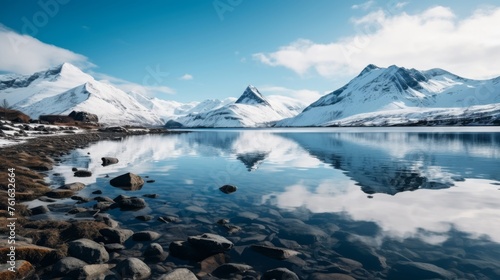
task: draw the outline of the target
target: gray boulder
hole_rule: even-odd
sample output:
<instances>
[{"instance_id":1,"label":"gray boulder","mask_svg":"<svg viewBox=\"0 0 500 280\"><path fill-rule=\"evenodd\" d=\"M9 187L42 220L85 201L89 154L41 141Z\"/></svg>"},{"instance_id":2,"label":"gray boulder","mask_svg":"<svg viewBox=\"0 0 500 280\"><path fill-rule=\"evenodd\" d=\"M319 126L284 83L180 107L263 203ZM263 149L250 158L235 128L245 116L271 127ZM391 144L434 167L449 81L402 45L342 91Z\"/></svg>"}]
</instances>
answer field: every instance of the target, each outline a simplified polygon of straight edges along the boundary
<instances>
[{"instance_id":1,"label":"gray boulder","mask_svg":"<svg viewBox=\"0 0 500 280\"><path fill-rule=\"evenodd\" d=\"M158 239L158 238L162 235L158 233L153 231L141 231L134 233L132 237L134 241L150 241Z\"/></svg>"},{"instance_id":2,"label":"gray boulder","mask_svg":"<svg viewBox=\"0 0 500 280\"><path fill-rule=\"evenodd\" d=\"M114 200L118 205L119 207L123 209L128 210L140 209L146 207L147 205L144 199L137 197L130 197L122 195L117 196Z\"/></svg>"},{"instance_id":3,"label":"gray boulder","mask_svg":"<svg viewBox=\"0 0 500 280\"><path fill-rule=\"evenodd\" d=\"M251 245L251 248L255 251L261 254L271 258L282 260L299 254L299 252L292 250L284 248L262 245Z\"/></svg>"},{"instance_id":4,"label":"gray boulder","mask_svg":"<svg viewBox=\"0 0 500 280\"><path fill-rule=\"evenodd\" d=\"M68 116L72 118L73 120L77 121L86 122L97 123L98 121L98 116L94 114L89 113L84 111L72 111Z\"/></svg>"},{"instance_id":5,"label":"gray boulder","mask_svg":"<svg viewBox=\"0 0 500 280\"><path fill-rule=\"evenodd\" d=\"M198 279L192 272L185 268L177 268L179 269L175 269L168 273L159 277L158 280L198 280Z\"/></svg>"},{"instance_id":6,"label":"gray boulder","mask_svg":"<svg viewBox=\"0 0 500 280\"><path fill-rule=\"evenodd\" d=\"M135 174L131 173L126 173L114 178L110 180L110 184L115 187L117 187L126 190L140 190L144 184L144 180L139 176Z\"/></svg>"},{"instance_id":7,"label":"gray boulder","mask_svg":"<svg viewBox=\"0 0 500 280\"><path fill-rule=\"evenodd\" d=\"M104 246L91 240L84 238L68 242L68 253L69 255L80 259L88 263L93 264L106 263L109 259L109 255Z\"/></svg>"},{"instance_id":8,"label":"gray boulder","mask_svg":"<svg viewBox=\"0 0 500 280\"><path fill-rule=\"evenodd\" d=\"M233 243L227 239L219 235L209 233L205 233L197 236L190 236L187 241L194 247L199 250L201 250L208 253L208 254L212 254L221 253L229 250L233 247Z\"/></svg>"},{"instance_id":9,"label":"gray boulder","mask_svg":"<svg viewBox=\"0 0 500 280\"><path fill-rule=\"evenodd\" d=\"M242 274L249 270L253 269L251 266L243 264L231 263L225 263L216 268L212 273L215 276L221 278L230 278L232 275L237 274L237 275Z\"/></svg>"},{"instance_id":10,"label":"gray boulder","mask_svg":"<svg viewBox=\"0 0 500 280\"><path fill-rule=\"evenodd\" d=\"M147 246L143 254L143 257L144 255L146 261L158 262L161 261L165 260L168 255L164 252L163 248L160 244L156 243L152 243L148 246Z\"/></svg>"},{"instance_id":11,"label":"gray boulder","mask_svg":"<svg viewBox=\"0 0 500 280\"><path fill-rule=\"evenodd\" d=\"M131 230L126 229L110 228L104 228L99 230L100 234L104 237L106 243L118 243L122 244L123 243L133 235L135 233Z\"/></svg>"},{"instance_id":12,"label":"gray boulder","mask_svg":"<svg viewBox=\"0 0 500 280\"><path fill-rule=\"evenodd\" d=\"M66 257L56 262L52 267L52 275L53 277L64 276L70 276L70 277L79 275L78 274L80 269L86 265L87 265L87 263L77 258L71 257Z\"/></svg>"},{"instance_id":13,"label":"gray boulder","mask_svg":"<svg viewBox=\"0 0 500 280\"><path fill-rule=\"evenodd\" d=\"M264 273L261 278L261 280L299 280L299 277L293 272L285 268L277 268L275 269L269 270Z\"/></svg>"},{"instance_id":14,"label":"gray boulder","mask_svg":"<svg viewBox=\"0 0 500 280\"><path fill-rule=\"evenodd\" d=\"M131 257L124 260L117 264L116 268L115 268L118 273L122 278L127 279L138 279L136 280L144 279L148 279L151 274L151 269L142 261L140 259Z\"/></svg>"}]
</instances>

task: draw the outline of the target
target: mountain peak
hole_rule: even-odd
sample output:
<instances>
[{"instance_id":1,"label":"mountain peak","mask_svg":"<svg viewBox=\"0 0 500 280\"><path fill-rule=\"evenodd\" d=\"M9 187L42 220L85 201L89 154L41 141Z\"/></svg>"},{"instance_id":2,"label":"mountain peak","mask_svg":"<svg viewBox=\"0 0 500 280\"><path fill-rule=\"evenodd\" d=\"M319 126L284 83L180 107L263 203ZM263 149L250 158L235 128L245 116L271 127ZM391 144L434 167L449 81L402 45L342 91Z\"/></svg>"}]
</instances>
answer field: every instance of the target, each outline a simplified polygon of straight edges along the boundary
<instances>
[{"instance_id":1,"label":"mountain peak","mask_svg":"<svg viewBox=\"0 0 500 280\"><path fill-rule=\"evenodd\" d=\"M259 92L257 88L251 85L249 85L244 92L235 103L238 104L247 104L252 105L261 104L268 105L270 106L269 102L265 99L263 95Z\"/></svg>"}]
</instances>

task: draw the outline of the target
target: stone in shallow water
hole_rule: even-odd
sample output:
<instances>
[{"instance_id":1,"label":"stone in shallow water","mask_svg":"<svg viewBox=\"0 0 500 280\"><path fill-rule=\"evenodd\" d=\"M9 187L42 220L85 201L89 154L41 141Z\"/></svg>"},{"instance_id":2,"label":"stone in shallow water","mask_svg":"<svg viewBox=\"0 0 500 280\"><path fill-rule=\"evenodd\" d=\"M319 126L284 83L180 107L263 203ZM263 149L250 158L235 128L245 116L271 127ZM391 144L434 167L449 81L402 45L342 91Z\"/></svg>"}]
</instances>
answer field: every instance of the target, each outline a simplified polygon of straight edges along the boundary
<instances>
[{"instance_id":1,"label":"stone in shallow water","mask_svg":"<svg viewBox=\"0 0 500 280\"><path fill-rule=\"evenodd\" d=\"M251 248L255 251L261 254L275 259L279 259L281 260L286 259L299 254L299 252L292 250L284 248L270 246L262 245L251 245Z\"/></svg>"},{"instance_id":2,"label":"stone in shallow water","mask_svg":"<svg viewBox=\"0 0 500 280\"><path fill-rule=\"evenodd\" d=\"M314 273L307 279L310 280L333 280L331 279L340 280L357 280L351 276L345 274L337 273Z\"/></svg>"},{"instance_id":3,"label":"stone in shallow water","mask_svg":"<svg viewBox=\"0 0 500 280\"><path fill-rule=\"evenodd\" d=\"M233 247L233 243L224 237L214 234L206 233L201 235L195 236L190 236L187 241L194 247L210 254L214 254L224 252L231 249Z\"/></svg>"},{"instance_id":4,"label":"stone in shallow water","mask_svg":"<svg viewBox=\"0 0 500 280\"><path fill-rule=\"evenodd\" d=\"M148 279L151 274L151 269L144 262L137 258L128 258L124 260L117 264L116 270L120 276L125 279L135 279L139 280L144 279Z\"/></svg>"},{"instance_id":5,"label":"stone in shallow water","mask_svg":"<svg viewBox=\"0 0 500 280\"><path fill-rule=\"evenodd\" d=\"M136 216L135 218L142 221L149 221L153 219L153 216L151 215L139 215L141 216Z\"/></svg>"},{"instance_id":6,"label":"stone in shallow water","mask_svg":"<svg viewBox=\"0 0 500 280\"><path fill-rule=\"evenodd\" d=\"M223 264L215 269L212 274L217 277L223 278L227 278L231 277L236 274L237 275L242 274L249 270L250 270L254 269L250 266L245 264L231 263L225 263L227 264Z\"/></svg>"},{"instance_id":7,"label":"stone in shallow water","mask_svg":"<svg viewBox=\"0 0 500 280\"><path fill-rule=\"evenodd\" d=\"M99 230L99 232L104 238L107 244L108 243L123 243L133 235L135 233L131 230L126 229L108 228L104 228Z\"/></svg>"},{"instance_id":8,"label":"stone in shallow water","mask_svg":"<svg viewBox=\"0 0 500 280\"><path fill-rule=\"evenodd\" d=\"M146 207L147 205L144 199L136 197L130 197L122 195L117 196L114 200L122 210L129 210L140 209Z\"/></svg>"},{"instance_id":9,"label":"stone in shallow water","mask_svg":"<svg viewBox=\"0 0 500 280\"><path fill-rule=\"evenodd\" d=\"M185 268L177 268L179 269L175 269L168 273L159 277L158 280L198 280L198 279L192 272Z\"/></svg>"},{"instance_id":10,"label":"stone in shallow water","mask_svg":"<svg viewBox=\"0 0 500 280\"><path fill-rule=\"evenodd\" d=\"M191 206L186 207L185 209L188 211L198 213L208 213L207 211L202 208L198 206L191 205Z\"/></svg>"},{"instance_id":11,"label":"stone in shallow water","mask_svg":"<svg viewBox=\"0 0 500 280\"><path fill-rule=\"evenodd\" d=\"M272 269L267 271L262 275L261 280L274 280L278 279L283 280L299 280L299 277L293 272L285 268L275 268L277 269Z\"/></svg>"},{"instance_id":12,"label":"stone in shallow water","mask_svg":"<svg viewBox=\"0 0 500 280\"><path fill-rule=\"evenodd\" d=\"M388 278L393 279L455 279L456 275L453 273L435 265L429 263L413 262L399 262L392 266L388 274Z\"/></svg>"},{"instance_id":13,"label":"stone in shallow water","mask_svg":"<svg viewBox=\"0 0 500 280\"><path fill-rule=\"evenodd\" d=\"M87 263L77 258L71 257L66 257L60 260L52 266L52 276L54 277L65 276L74 277L78 275L80 268L84 267Z\"/></svg>"},{"instance_id":14,"label":"stone in shallow water","mask_svg":"<svg viewBox=\"0 0 500 280\"><path fill-rule=\"evenodd\" d=\"M141 231L133 234L132 238L136 241L150 241L158 239L158 238L162 235L158 233L153 231Z\"/></svg>"},{"instance_id":15,"label":"stone in shallow water","mask_svg":"<svg viewBox=\"0 0 500 280\"><path fill-rule=\"evenodd\" d=\"M233 185L224 185L218 189L225 194L229 194L235 192L237 189L237 187Z\"/></svg>"},{"instance_id":16,"label":"stone in shallow water","mask_svg":"<svg viewBox=\"0 0 500 280\"><path fill-rule=\"evenodd\" d=\"M156 243L151 243L151 244L147 246L143 254L143 257L144 255L146 261L151 261L156 262L165 260L168 255L168 254L164 252L163 248L160 244Z\"/></svg>"},{"instance_id":17,"label":"stone in shallow water","mask_svg":"<svg viewBox=\"0 0 500 280\"><path fill-rule=\"evenodd\" d=\"M114 178L110 180L110 184L115 187L117 187L126 190L140 190L144 184L144 180L139 176L135 174L131 173L126 173Z\"/></svg>"},{"instance_id":18,"label":"stone in shallow water","mask_svg":"<svg viewBox=\"0 0 500 280\"><path fill-rule=\"evenodd\" d=\"M69 255L80 259L88 263L94 264L106 262L109 260L109 255L106 250L104 246L91 240L84 238L68 242L68 253Z\"/></svg>"}]
</instances>

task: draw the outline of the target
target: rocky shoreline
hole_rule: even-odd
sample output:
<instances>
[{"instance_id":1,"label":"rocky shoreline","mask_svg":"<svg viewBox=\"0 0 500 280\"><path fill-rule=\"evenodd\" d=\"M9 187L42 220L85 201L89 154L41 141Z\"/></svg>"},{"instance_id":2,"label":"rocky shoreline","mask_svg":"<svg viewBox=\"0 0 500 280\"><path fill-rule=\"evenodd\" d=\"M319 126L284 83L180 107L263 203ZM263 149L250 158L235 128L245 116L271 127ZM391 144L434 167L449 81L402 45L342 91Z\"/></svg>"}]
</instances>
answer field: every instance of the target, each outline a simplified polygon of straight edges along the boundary
<instances>
[{"instance_id":1,"label":"rocky shoreline","mask_svg":"<svg viewBox=\"0 0 500 280\"><path fill-rule=\"evenodd\" d=\"M114 221L104 216L96 217L95 221L89 220L56 221L52 220L32 220L28 217L43 213L49 208L45 206L29 209L22 203L37 199L54 201L58 198L71 197L81 188L55 189L46 181L47 172L65 156L75 149L83 148L93 142L105 140L116 140L133 135L178 133L168 131L164 129L148 129L130 130L119 128L112 128L98 131L94 130L76 134L72 133L27 139L25 142L0 148L1 156L0 166L3 171L0 174L0 191L4 199L0 199L0 264L0 279L53 279L55 274L51 271L58 260L61 267L60 261L68 255L70 242L78 239L85 238L91 240L102 237L98 230L117 225ZM13 214L9 213L8 194L8 169L13 169L15 176L15 204ZM15 273L9 271L8 254L13 244L9 242L9 237L15 234ZM98 279L94 265L92 273L83 271L81 279ZM15 223L15 230L9 229L12 218L16 218ZM94 273L97 278L89 276ZM74 279L73 277L63 279Z\"/></svg>"}]
</instances>

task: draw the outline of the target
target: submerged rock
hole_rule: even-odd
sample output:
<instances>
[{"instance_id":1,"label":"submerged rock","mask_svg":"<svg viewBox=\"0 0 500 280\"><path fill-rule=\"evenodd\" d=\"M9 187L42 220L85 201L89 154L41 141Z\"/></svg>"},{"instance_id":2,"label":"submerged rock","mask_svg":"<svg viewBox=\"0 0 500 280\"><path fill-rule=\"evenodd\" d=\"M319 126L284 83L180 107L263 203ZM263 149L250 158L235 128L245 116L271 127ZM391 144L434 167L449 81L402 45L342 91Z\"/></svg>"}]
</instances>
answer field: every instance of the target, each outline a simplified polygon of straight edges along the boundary
<instances>
[{"instance_id":1,"label":"submerged rock","mask_svg":"<svg viewBox=\"0 0 500 280\"><path fill-rule=\"evenodd\" d=\"M194 247L210 254L214 254L224 252L231 249L233 247L233 243L224 237L214 234L206 233L201 235L195 236L190 236L187 241Z\"/></svg>"},{"instance_id":2,"label":"submerged rock","mask_svg":"<svg viewBox=\"0 0 500 280\"><path fill-rule=\"evenodd\" d=\"M231 263L225 263L215 269L212 273L215 276L221 278L228 278L234 275L235 274L242 274L249 270L253 269L251 266L243 264Z\"/></svg>"},{"instance_id":3,"label":"submerged rock","mask_svg":"<svg viewBox=\"0 0 500 280\"><path fill-rule=\"evenodd\" d=\"M399 262L392 266L387 278L392 279L455 279L456 275L453 273L435 265L429 263L413 262Z\"/></svg>"},{"instance_id":4,"label":"submerged rock","mask_svg":"<svg viewBox=\"0 0 500 280\"><path fill-rule=\"evenodd\" d=\"M198 278L189 270L185 268L177 268L166 274L159 277L158 280L198 280Z\"/></svg>"},{"instance_id":5,"label":"submerged rock","mask_svg":"<svg viewBox=\"0 0 500 280\"><path fill-rule=\"evenodd\" d=\"M284 248L262 245L251 245L251 248L255 251L259 253L268 257L281 260L286 259L299 254L299 252L292 250Z\"/></svg>"},{"instance_id":6,"label":"submerged rock","mask_svg":"<svg viewBox=\"0 0 500 280\"><path fill-rule=\"evenodd\" d=\"M122 195L117 196L114 200L118 205L121 208L127 210L140 209L146 207L147 205L144 199L136 197L130 197Z\"/></svg>"},{"instance_id":7,"label":"submerged rock","mask_svg":"<svg viewBox=\"0 0 500 280\"><path fill-rule=\"evenodd\" d=\"M232 185L224 185L218 189L224 193L229 194L235 192L237 189L237 187Z\"/></svg>"},{"instance_id":8,"label":"submerged rock","mask_svg":"<svg viewBox=\"0 0 500 280\"><path fill-rule=\"evenodd\" d=\"M275 269L269 270L264 273L261 278L261 280L274 280L278 279L283 280L299 280L299 278L295 273L291 271L286 268L277 268Z\"/></svg>"},{"instance_id":9,"label":"submerged rock","mask_svg":"<svg viewBox=\"0 0 500 280\"><path fill-rule=\"evenodd\" d=\"M126 190L140 190L144 184L144 180L139 176L135 174L131 173L127 173L122 175L121 175L110 180L110 184L115 187L117 187Z\"/></svg>"},{"instance_id":10,"label":"submerged rock","mask_svg":"<svg viewBox=\"0 0 500 280\"><path fill-rule=\"evenodd\" d=\"M162 235L158 233L153 231L141 231L134 233L132 237L134 241L150 241L158 239L158 238Z\"/></svg>"}]
</instances>

